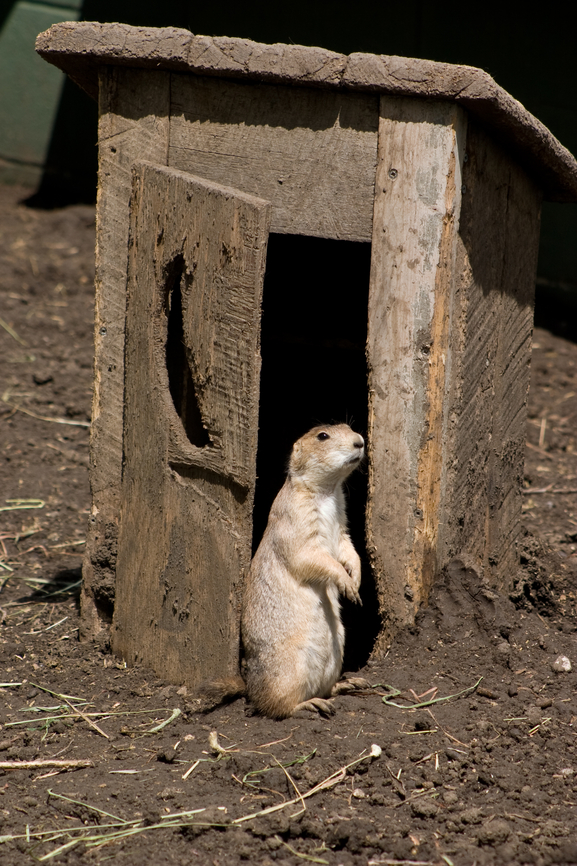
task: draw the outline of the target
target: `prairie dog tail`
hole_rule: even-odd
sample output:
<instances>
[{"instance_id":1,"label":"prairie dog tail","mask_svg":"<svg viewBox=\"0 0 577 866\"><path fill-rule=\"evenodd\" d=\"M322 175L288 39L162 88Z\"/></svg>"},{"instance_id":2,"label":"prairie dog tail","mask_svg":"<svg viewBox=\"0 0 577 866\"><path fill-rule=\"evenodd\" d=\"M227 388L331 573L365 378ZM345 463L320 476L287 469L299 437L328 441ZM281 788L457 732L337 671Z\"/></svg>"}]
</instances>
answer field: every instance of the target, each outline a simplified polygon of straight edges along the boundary
<instances>
[{"instance_id":1,"label":"prairie dog tail","mask_svg":"<svg viewBox=\"0 0 577 866\"><path fill-rule=\"evenodd\" d=\"M244 681L240 675L227 677L220 680L206 682L201 684L196 691L194 703L198 704L197 711L201 713L207 713L222 705L230 702L239 697L246 695L246 686Z\"/></svg>"}]
</instances>

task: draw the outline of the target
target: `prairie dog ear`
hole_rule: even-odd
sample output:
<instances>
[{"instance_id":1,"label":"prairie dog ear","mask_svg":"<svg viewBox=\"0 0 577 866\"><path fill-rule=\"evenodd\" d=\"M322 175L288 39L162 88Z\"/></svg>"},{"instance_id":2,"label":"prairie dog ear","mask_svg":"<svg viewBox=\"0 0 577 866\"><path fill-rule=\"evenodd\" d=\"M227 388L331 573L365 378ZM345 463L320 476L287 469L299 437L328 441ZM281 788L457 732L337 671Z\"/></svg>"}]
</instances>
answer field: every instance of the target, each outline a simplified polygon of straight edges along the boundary
<instances>
[{"instance_id":1,"label":"prairie dog ear","mask_svg":"<svg viewBox=\"0 0 577 866\"><path fill-rule=\"evenodd\" d=\"M302 461L302 442L299 440L294 444L291 456L290 462L290 466L294 471L298 471L301 467Z\"/></svg>"}]
</instances>

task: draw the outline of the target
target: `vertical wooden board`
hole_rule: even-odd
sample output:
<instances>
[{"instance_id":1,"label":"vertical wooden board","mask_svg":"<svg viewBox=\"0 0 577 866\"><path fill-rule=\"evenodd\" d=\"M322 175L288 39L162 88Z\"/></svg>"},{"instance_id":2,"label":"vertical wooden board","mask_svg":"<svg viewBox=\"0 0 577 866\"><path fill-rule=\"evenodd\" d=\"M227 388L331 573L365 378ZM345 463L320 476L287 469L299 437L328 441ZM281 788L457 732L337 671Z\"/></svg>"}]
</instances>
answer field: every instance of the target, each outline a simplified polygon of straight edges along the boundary
<instances>
[{"instance_id":1,"label":"vertical wooden board","mask_svg":"<svg viewBox=\"0 0 577 866\"><path fill-rule=\"evenodd\" d=\"M461 238L457 266L460 282L452 350L455 365L450 402L451 427L448 435L453 459L448 472L451 495L444 513L444 559L462 555L483 572L493 585L502 588L512 579L518 564L515 543L521 529L521 500L534 293L541 195L524 173L481 129L473 125L469 130L463 179L465 190L461 218Z\"/></svg>"},{"instance_id":2,"label":"vertical wooden board","mask_svg":"<svg viewBox=\"0 0 577 866\"><path fill-rule=\"evenodd\" d=\"M99 181L97 207L94 397L92 411L90 484L92 492L92 507L83 567L82 612L82 637L93 637L109 622L113 607L122 459L122 428L124 385L124 343L129 221L129 204L132 184L131 171L135 159L146 159L165 164L167 160L169 123L169 73L115 67L103 69L100 75L99 106Z\"/></svg>"},{"instance_id":3,"label":"vertical wooden board","mask_svg":"<svg viewBox=\"0 0 577 866\"><path fill-rule=\"evenodd\" d=\"M369 94L333 92L307 88L253 83L249 84L174 73L172 79L169 165L270 200L272 204L271 231L359 241L371 240L374 182L377 151L378 96Z\"/></svg>"},{"instance_id":4,"label":"vertical wooden board","mask_svg":"<svg viewBox=\"0 0 577 866\"><path fill-rule=\"evenodd\" d=\"M463 171L463 194L457 262L458 284L452 333L453 376L450 397L450 426L448 432L448 445L452 458L448 468L448 486L447 507L444 512L443 559L466 554L478 568L484 563L489 526L489 497L492 484L491 440L493 433L494 395L497 370L496 364L501 310L499 287L501 283L509 177L496 174L487 161L488 140L469 123L467 139L467 159ZM482 180L488 175L490 182Z\"/></svg>"},{"instance_id":5,"label":"vertical wooden board","mask_svg":"<svg viewBox=\"0 0 577 866\"><path fill-rule=\"evenodd\" d=\"M141 163L135 171L125 365L124 470L112 646L129 662L141 660L166 679L194 685L202 681L238 671L239 633L239 597L241 577L250 560L258 417L260 310L270 212L268 203L171 169ZM174 309L181 319L186 368L192 384L187 398L195 402L205 443L193 442L173 395L167 360L175 333L170 331Z\"/></svg>"},{"instance_id":6,"label":"vertical wooden board","mask_svg":"<svg viewBox=\"0 0 577 866\"><path fill-rule=\"evenodd\" d=\"M527 405L530 382L530 367L534 306L534 298L540 227L541 193L520 167L510 161L510 187L507 214L506 245L502 278L502 305L499 350L497 359L499 375L496 397L496 417L493 441L499 446L495 458L499 465L500 485L493 507L495 512L491 527L489 557L493 582L500 588L511 588L519 562L519 557L516 544L522 530L522 490L526 436Z\"/></svg>"},{"instance_id":7,"label":"vertical wooden board","mask_svg":"<svg viewBox=\"0 0 577 866\"><path fill-rule=\"evenodd\" d=\"M445 402L455 255L461 191L460 176L465 123L463 112L451 104L382 97L379 130L379 148L373 223L372 258L367 352L369 368L369 494L367 514L367 544L375 573L385 627L380 641L382 646L400 625L412 620L420 603L425 600L435 572L444 461Z\"/></svg>"}]
</instances>

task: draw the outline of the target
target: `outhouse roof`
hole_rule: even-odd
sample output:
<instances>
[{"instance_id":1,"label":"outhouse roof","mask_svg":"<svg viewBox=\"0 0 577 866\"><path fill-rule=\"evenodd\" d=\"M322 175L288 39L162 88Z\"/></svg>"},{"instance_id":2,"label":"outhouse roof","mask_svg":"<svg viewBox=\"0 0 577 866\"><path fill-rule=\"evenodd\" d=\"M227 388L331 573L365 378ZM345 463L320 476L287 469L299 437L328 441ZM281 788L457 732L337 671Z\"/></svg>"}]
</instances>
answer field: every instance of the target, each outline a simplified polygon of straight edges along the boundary
<instances>
[{"instance_id":1,"label":"outhouse roof","mask_svg":"<svg viewBox=\"0 0 577 866\"><path fill-rule=\"evenodd\" d=\"M281 44L263 44L245 39L196 35L185 29L135 27L117 23L63 22L38 35L35 49L45 59L65 72L94 99L98 93L98 68L111 65L163 70L280 84L423 98L450 100L460 105L492 131L493 136L508 148L542 189L545 200L561 202L577 202L577 161L546 127L486 73L478 68L404 57L358 53L344 55L320 48Z\"/></svg>"}]
</instances>

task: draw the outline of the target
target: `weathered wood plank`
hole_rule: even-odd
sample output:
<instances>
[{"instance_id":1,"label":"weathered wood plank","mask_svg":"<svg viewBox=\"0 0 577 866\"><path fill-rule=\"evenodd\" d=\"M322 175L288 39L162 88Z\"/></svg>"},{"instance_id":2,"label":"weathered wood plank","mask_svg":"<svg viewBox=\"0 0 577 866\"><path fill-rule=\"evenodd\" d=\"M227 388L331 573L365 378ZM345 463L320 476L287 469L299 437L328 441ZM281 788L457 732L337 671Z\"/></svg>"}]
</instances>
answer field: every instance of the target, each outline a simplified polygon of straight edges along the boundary
<instances>
[{"instance_id":1,"label":"weathered wood plank","mask_svg":"<svg viewBox=\"0 0 577 866\"><path fill-rule=\"evenodd\" d=\"M375 189L367 353L369 368L369 492L367 514L367 544L377 582L384 627L381 637L382 646L401 625L411 621L420 603L424 602L437 569L437 550L443 480L449 340L454 279L454 265L461 193L461 168L466 124L463 112L452 104L382 98L379 128L379 150Z\"/></svg>"},{"instance_id":2,"label":"weathered wood plank","mask_svg":"<svg viewBox=\"0 0 577 866\"><path fill-rule=\"evenodd\" d=\"M498 385L496 396L496 420L493 438L502 481L490 538L489 561L491 582L500 588L511 589L516 571L519 567L517 543L522 530L522 490L526 436L527 405L530 380L530 367L535 285L537 268L540 223L541 193L519 167L507 158L510 167L506 238L501 287L502 297L499 352L497 357Z\"/></svg>"},{"instance_id":3,"label":"weathered wood plank","mask_svg":"<svg viewBox=\"0 0 577 866\"><path fill-rule=\"evenodd\" d=\"M518 562L515 543L521 528L521 498L534 293L541 195L521 169L477 127L471 127L467 149L469 160L463 173L467 192L463 199L461 269L465 277L460 295L465 346L476 346L476 334L488 335L477 355L477 369L470 350L462 367L459 392L454 395L452 412L460 419L455 444L455 499L447 523L452 550L468 549L493 585L502 588L512 581ZM485 516L476 530L471 525L471 512L479 511Z\"/></svg>"},{"instance_id":4,"label":"weathered wood plank","mask_svg":"<svg viewBox=\"0 0 577 866\"><path fill-rule=\"evenodd\" d=\"M275 85L243 84L174 73L172 77L169 165L270 200L272 204L271 231L352 240L369 241L371 237L374 183L377 149L378 97L373 95L320 92L312 89Z\"/></svg>"},{"instance_id":5,"label":"weathered wood plank","mask_svg":"<svg viewBox=\"0 0 577 866\"><path fill-rule=\"evenodd\" d=\"M462 175L466 192L463 197L457 270L460 281L456 307L453 353L455 368L449 411L453 419L449 445L453 458L447 472L452 496L444 511L444 559L465 553L493 586L503 588L512 582L518 562L515 544L521 528L521 500L534 293L540 213L540 193L526 175L478 126L470 125L467 146L468 159Z\"/></svg>"},{"instance_id":6,"label":"weathered wood plank","mask_svg":"<svg viewBox=\"0 0 577 866\"><path fill-rule=\"evenodd\" d=\"M169 73L115 67L103 69L100 76L99 179L97 210L96 264L95 353L94 391L92 412L90 480L93 500L83 569L82 610L82 636L93 637L110 621L114 596L114 584L122 460L122 427L124 388L124 345L129 219L129 204L132 183L131 168L135 159L147 159L166 164L168 147Z\"/></svg>"},{"instance_id":7,"label":"weathered wood plank","mask_svg":"<svg viewBox=\"0 0 577 866\"><path fill-rule=\"evenodd\" d=\"M269 203L162 166L142 164L135 170L125 358L124 469L112 646L129 662L141 660L167 680L191 685L238 672L240 595L242 572L250 563L258 420L260 312L270 213ZM181 344L183 370L178 367Z\"/></svg>"}]
</instances>

